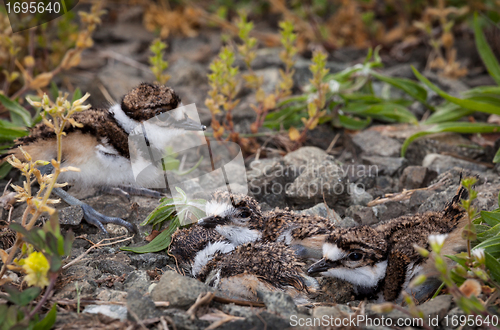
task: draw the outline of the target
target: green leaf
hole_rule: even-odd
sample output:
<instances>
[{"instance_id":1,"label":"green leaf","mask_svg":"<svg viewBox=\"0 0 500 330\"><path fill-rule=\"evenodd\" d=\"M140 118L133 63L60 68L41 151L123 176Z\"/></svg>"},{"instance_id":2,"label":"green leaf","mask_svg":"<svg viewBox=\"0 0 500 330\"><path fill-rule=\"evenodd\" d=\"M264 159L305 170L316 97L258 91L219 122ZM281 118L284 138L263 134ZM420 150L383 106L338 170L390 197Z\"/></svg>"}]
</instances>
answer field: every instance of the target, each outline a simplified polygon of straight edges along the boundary
<instances>
[{"instance_id":1,"label":"green leaf","mask_svg":"<svg viewBox=\"0 0 500 330\"><path fill-rule=\"evenodd\" d=\"M496 153L493 160L493 163L497 163L500 162L500 148L499 148Z\"/></svg>"},{"instance_id":2,"label":"green leaf","mask_svg":"<svg viewBox=\"0 0 500 330\"><path fill-rule=\"evenodd\" d=\"M82 93L79 87L77 87L74 92L73 95L72 99L72 103L77 100L81 98L82 98Z\"/></svg>"},{"instance_id":3,"label":"green leaf","mask_svg":"<svg viewBox=\"0 0 500 330\"><path fill-rule=\"evenodd\" d=\"M481 215L482 220L488 224L489 226L493 227L499 224L500 224L500 213L498 212L481 211L480 213Z\"/></svg>"},{"instance_id":4,"label":"green leaf","mask_svg":"<svg viewBox=\"0 0 500 330\"><path fill-rule=\"evenodd\" d=\"M420 124L425 125L438 124L436 123L455 121L463 117L474 113L474 111L467 109L461 107L453 103L447 103L437 108L435 112L430 115L429 118Z\"/></svg>"},{"instance_id":5,"label":"green leaf","mask_svg":"<svg viewBox=\"0 0 500 330\"><path fill-rule=\"evenodd\" d=\"M364 120L349 116L339 114L338 117L341 125L346 128L352 130L360 130L366 127L371 123L371 119L369 118L368 118Z\"/></svg>"},{"instance_id":6,"label":"green leaf","mask_svg":"<svg viewBox=\"0 0 500 330\"><path fill-rule=\"evenodd\" d=\"M52 99L55 100L56 100L59 95L59 90L55 82L53 81L51 81L50 86L50 94Z\"/></svg>"},{"instance_id":7,"label":"green leaf","mask_svg":"<svg viewBox=\"0 0 500 330\"><path fill-rule=\"evenodd\" d=\"M362 103L360 104L351 103L347 106L342 109L343 112L363 116L371 117L382 121L391 122L405 122L410 123L417 124L418 122L414 114L409 111L405 107L395 103L389 102L385 102L379 104L371 105Z\"/></svg>"},{"instance_id":8,"label":"green leaf","mask_svg":"<svg viewBox=\"0 0 500 330\"><path fill-rule=\"evenodd\" d=\"M489 253L485 251L485 262L486 266L489 271L491 277L498 283L500 283L500 262L496 259Z\"/></svg>"},{"instance_id":9,"label":"green leaf","mask_svg":"<svg viewBox=\"0 0 500 330\"><path fill-rule=\"evenodd\" d=\"M423 136L436 133L447 132L454 132L463 134L484 133L494 133L500 131L500 126L482 123L460 122L452 122L450 123L444 123L438 124L424 131L419 132L412 135L405 140L402 147L401 152L401 157L404 157L407 149L410 144L416 139Z\"/></svg>"},{"instance_id":10,"label":"green leaf","mask_svg":"<svg viewBox=\"0 0 500 330\"><path fill-rule=\"evenodd\" d=\"M455 255L445 255L445 256L454 261L463 267L468 268L467 265L467 260L464 258L459 257Z\"/></svg>"},{"instance_id":11,"label":"green leaf","mask_svg":"<svg viewBox=\"0 0 500 330\"><path fill-rule=\"evenodd\" d=\"M476 12L474 15L474 32L475 36L476 46L481 58L487 69L492 78L495 80L498 85L500 85L500 65L496 59L494 54L491 49L480 27Z\"/></svg>"},{"instance_id":12,"label":"green leaf","mask_svg":"<svg viewBox=\"0 0 500 330\"><path fill-rule=\"evenodd\" d=\"M415 99L419 101L428 107L432 109L432 106L427 105L427 91L421 86L417 83L409 79L404 78L400 78L388 77L372 71L371 73L374 77L395 87L402 90Z\"/></svg>"},{"instance_id":13,"label":"green leaf","mask_svg":"<svg viewBox=\"0 0 500 330\"><path fill-rule=\"evenodd\" d=\"M416 77L423 83L442 97L448 101L456 104L464 108L481 112L500 115L500 106L497 106L484 102L475 101L471 99L461 99L450 95L440 89L435 85L431 83L428 79L421 74L412 66L412 69Z\"/></svg>"},{"instance_id":14,"label":"green leaf","mask_svg":"<svg viewBox=\"0 0 500 330\"><path fill-rule=\"evenodd\" d=\"M170 244L171 236L180 225L179 221L177 219L171 222L169 227L164 230L158 235L150 242L144 246L136 247L122 247L121 250L128 251L136 253L143 253L158 252L167 249Z\"/></svg>"},{"instance_id":15,"label":"green leaf","mask_svg":"<svg viewBox=\"0 0 500 330\"><path fill-rule=\"evenodd\" d=\"M9 110L11 114L12 122L17 125L30 127L32 123L31 114L23 107L17 102L10 99L4 95L0 94L0 102L4 106Z\"/></svg>"},{"instance_id":16,"label":"green leaf","mask_svg":"<svg viewBox=\"0 0 500 330\"><path fill-rule=\"evenodd\" d=\"M50 330L53 326L55 324L57 313L57 308L56 304L54 304L51 309L42 320L35 324L33 330Z\"/></svg>"},{"instance_id":17,"label":"green leaf","mask_svg":"<svg viewBox=\"0 0 500 330\"><path fill-rule=\"evenodd\" d=\"M483 248L486 252L490 253L493 257L497 258L500 257L500 235L495 237L487 240L475 246L474 249L481 248Z\"/></svg>"},{"instance_id":18,"label":"green leaf","mask_svg":"<svg viewBox=\"0 0 500 330\"><path fill-rule=\"evenodd\" d=\"M26 306L32 301L40 294L41 290L39 287L32 287L28 288L21 292L12 286L6 285L2 288L10 295L6 299L19 306Z\"/></svg>"},{"instance_id":19,"label":"green leaf","mask_svg":"<svg viewBox=\"0 0 500 330\"><path fill-rule=\"evenodd\" d=\"M496 236L499 235L500 231L500 224L497 224L497 225L482 233L477 235L477 239L481 242Z\"/></svg>"},{"instance_id":20,"label":"green leaf","mask_svg":"<svg viewBox=\"0 0 500 330\"><path fill-rule=\"evenodd\" d=\"M9 173L12 168L12 166L8 163L6 162L0 165L0 179L2 179Z\"/></svg>"}]
</instances>

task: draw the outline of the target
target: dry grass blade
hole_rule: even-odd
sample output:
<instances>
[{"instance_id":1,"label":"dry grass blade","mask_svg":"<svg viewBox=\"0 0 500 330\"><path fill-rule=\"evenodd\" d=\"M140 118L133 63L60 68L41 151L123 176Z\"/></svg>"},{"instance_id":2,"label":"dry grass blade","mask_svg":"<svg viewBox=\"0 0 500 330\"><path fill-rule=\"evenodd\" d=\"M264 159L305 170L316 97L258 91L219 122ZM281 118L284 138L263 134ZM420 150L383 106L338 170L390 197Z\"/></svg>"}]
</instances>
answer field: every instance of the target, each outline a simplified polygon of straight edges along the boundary
<instances>
[{"instance_id":1,"label":"dry grass blade","mask_svg":"<svg viewBox=\"0 0 500 330\"><path fill-rule=\"evenodd\" d=\"M204 293L206 294L200 293L200 294L193 305L188 309L187 314L189 316L191 320L194 320L196 312L200 307L211 302L211 301L215 296L215 294L211 292Z\"/></svg>"},{"instance_id":2,"label":"dry grass blade","mask_svg":"<svg viewBox=\"0 0 500 330\"><path fill-rule=\"evenodd\" d=\"M220 311L216 312L218 313L210 313L203 316L205 317L212 318L216 318L220 319L216 321L209 326L209 327L205 328L205 330L211 330L215 329L224 324L231 321L237 320L241 320L245 319L243 317L239 317L226 314Z\"/></svg>"},{"instance_id":3,"label":"dry grass blade","mask_svg":"<svg viewBox=\"0 0 500 330\"><path fill-rule=\"evenodd\" d=\"M124 239L121 238L126 237L126 235L125 235L114 238L107 238L102 240L95 244L90 241L86 240L95 245L92 246L79 256L67 264L62 267L62 269L65 269L78 262L81 260L93 249L124 242L133 239L134 236L128 237ZM108 243L102 243L106 241L111 241L109 240L113 241ZM84 237L76 237L79 238L85 239Z\"/></svg>"}]
</instances>

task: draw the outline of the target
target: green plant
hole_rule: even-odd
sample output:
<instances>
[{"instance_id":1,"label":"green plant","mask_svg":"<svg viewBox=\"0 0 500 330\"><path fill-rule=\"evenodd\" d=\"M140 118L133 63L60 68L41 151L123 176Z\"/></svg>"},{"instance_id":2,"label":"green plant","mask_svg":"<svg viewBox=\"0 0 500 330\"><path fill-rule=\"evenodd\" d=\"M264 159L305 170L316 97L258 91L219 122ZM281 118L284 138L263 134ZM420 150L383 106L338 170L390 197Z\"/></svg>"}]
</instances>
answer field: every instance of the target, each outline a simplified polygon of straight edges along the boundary
<instances>
[{"instance_id":1,"label":"green plant","mask_svg":"<svg viewBox=\"0 0 500 330\"><path fill-rule=\"evenodd\" d=\"M300 146L304 141L308 130L313 130L318 124L320 119L326 115L327 111L323 110L326 105L326 95L329 89L329 84L324 81L326 75L328 74L329 70L325 68L326 64L327 55L321 51L316 51L313 56L312 63L309 67L314 77L310 80L312 88L317 92L308 100L307 109L308 118L302 117L301 119L304 125L301 134L293 125L289 130L289 134L290 140L295 141Z\"/></svg>"},{"instance_id":2,"label":"green plant","mask_svg":"<svg viewBox=\"0 0 500 330\"><path fill-rule=\"evenodd\" d=\"M28 134L27 128L31 127L41 119L37 110L33 117L22 104L20 97L30 90L36 91L39 96L43 95L41 89L49 85L56 75L79 64L83 50L93 45L92 34L100 22L100 17L105 13L101 8L101 4L94 4L89 13L79 12L81 23L80 29L73 21L75 16L71 11L56 21L43 24L28 31L13 34L9 26L9 21L5 12L0 11L0 60L0 68L4 77L3 83L0 94L0 102L3 107L0 111L9 111L11 121L0 119L0 153L11 147L15 139ZM4 162L0 167L0 179L9 173L11 168L10 164ZM38 48L46 49L48 52L36 52ZM51 84L51 91L53 92L55 84ZM57 94L52 93L53 98L57 98Z\"/></svg>"},{"instance_id":3,"label":"green plant","mask_svg":"<svg viewBox=\"0 0 500 330\"><path fill-rule=\"evenodd\" d=\"M432 127L424 126L423 130L407 138L402 147L401 154L403 158L409 145L417 138L425 135L442 132L473 133L490 133L500 131L500 126L498 125L476 122L471 122L457 121L463 117L472 114L476 111L491 114L500 115L500 66L486 40L482 31L476 14L474 18L474 29L477 49L487 69L491 76L499 86L483 86L474 88L464 93L462 98L452 96L440 89L421 74L414 67L413 70L415 75L420 81L447 101L444 104L436 108L433 114L426 120L421 123ZM493 161L495 163L500 161L500 149L496 154Z\"/></svg>"},{"instance_id":4,"label":"green plant","mask_svg":"<svg viewBox=\"0 0 500 330\"><path fill-rule=\"evenodd\" d=\"M168 67L168 62L163 59L165 51L163 50L167 48L167 44L161 41L161 39L157 38L152 43L150 47L151 52L155 55L149 57L150 68L152 72L155 76L156 80L159 84L166 84L170 78L170 75L163 73Z\"/></svg>"},{"instance_id":5,"label":"green plant","mask_svg":"<svg viewBox=\"0 0 500 330\"><path fill-rule=\"evenodd\" d=\"M41 307L45 304L53 289L57 278L62 268L62 257L69 255L74 237L70 231L64 238L61 234L59 224L58 213L51 205L59 201L49 198L53 188L65 186L57 182L59 174L66 171L78 171L74 168L61 168L64 128L68 125L79 126L72 117L75 113L88 109L91 105L83 105L89 94L70 103L67 99L68 95L60 94L54 104L46 94L39 103L28 98L28 102L34 106L43 109L42 118L45 124L54 130L57 140L57 158L50 161L40 160L33 160L30 155L20 148L23 155L23 162L12 155L8 160L11 165L19 170L25 178L23 186L12 186L17 194L16 197L19 202L26 202L27 206L20 223L11 223L10 228L16 232L16 239L9 252L0 249L0 256L3 263L0 273L0 284L7 293L6 299L15 304L10 306L2 305L0 309L8 310L8 315L1 326L8 329L15 325L26 328L33 328L50 329L55 320L55 307L44 320L39 321L37 314ZM9 282L9 278L3 276L8 269L21 270L27 274L23 280L30 286L47 287L43 296L33 309L25 308L29 303L38 296L41 290L28 289L29 291L18 292L3 285ZM49 213L49 219L42 228L35 227L35 223L43 213ZM38 167L50 165L54 167L54 173L42 175ZM41 188L35 194L32 190L31 185L35 180ZM21 254L14 258L21 246ZM3 312L1 317L6 317Z\"/></svg>"},{"instance_id":6,"label":"green plant","mask_svg":"<svg viewBox=\"0 0 500 330\"><path fill-rule=\"evenodd\" d=\"M327 112L319 116L319 124L330 122L335 126L356 130L365 128L374 119L386 122L406 122L414 124L418 123L416 117L406 108L412 103L412 99L426 104L427 91L416 82L403 78L387 77L374 70L382 65L381 60L378 54L378 48L374 52L370 50L363 64L358 64L337 73L325 75L321 84L315 83L308 88L308 94L293 96L277 104L278 110L267 115L264 127L273 129L299 127L309 115L308 101L317 99L318 86L322 86ZM372 86L374 79L386 83L382 94L377 95ZM392 98L390 94L390 87L404 92L405 98ZM323 83L327 84L327 89Z\"/></svg>"},{"instance_id":7,"label":"green plant","mask_svg":"<svg viewBox=\"0 0 500 330\"><path fill-rule=\"evenodd\" d=\"M193 220L197 220L205 216L204 210L205 200L201 199L190 200L182 189L175 187L181 197L167 198L160 199L160 205L152 212L148 216L140 226L152 225L153 229L160 230L168 222L167 227L150 242L146 245L139 247L121 247L122 250L138 253L145 253L162 251L170 246L171 236L177 228L184 226L193 222Z\"/></svg>"}]
</instances>

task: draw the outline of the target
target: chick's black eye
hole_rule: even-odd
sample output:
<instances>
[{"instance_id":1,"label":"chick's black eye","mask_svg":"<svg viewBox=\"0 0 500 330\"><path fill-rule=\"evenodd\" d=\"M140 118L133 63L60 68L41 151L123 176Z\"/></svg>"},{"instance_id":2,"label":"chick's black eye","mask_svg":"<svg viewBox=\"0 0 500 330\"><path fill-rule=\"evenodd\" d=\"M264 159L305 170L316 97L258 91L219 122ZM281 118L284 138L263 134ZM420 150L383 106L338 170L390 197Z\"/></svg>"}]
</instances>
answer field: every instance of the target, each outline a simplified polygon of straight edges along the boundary
<instances>
[{"instance_id":1,"label":"chick's black eye","mask_svg":"<svg viewBox=\"0 0 500 330\"><path fill-rule=\"evenodd\" d=\"M362 259L363 258L363 254L361 253L354 252L350 254L349 254L348 258L353 261L358 261Z\"/></svg>"},{"instance_id":2,"label":"chick's black eye","mask_svg":"<svg viewBox=\"0 0 500 330\"><path fill-rule=\"evenodd\" d=\"M239 214L241 218L247 218L251 216L251 213L249 211L245 210L241 212L239 213L241 214Z\"/></svg>"}]
</instances>

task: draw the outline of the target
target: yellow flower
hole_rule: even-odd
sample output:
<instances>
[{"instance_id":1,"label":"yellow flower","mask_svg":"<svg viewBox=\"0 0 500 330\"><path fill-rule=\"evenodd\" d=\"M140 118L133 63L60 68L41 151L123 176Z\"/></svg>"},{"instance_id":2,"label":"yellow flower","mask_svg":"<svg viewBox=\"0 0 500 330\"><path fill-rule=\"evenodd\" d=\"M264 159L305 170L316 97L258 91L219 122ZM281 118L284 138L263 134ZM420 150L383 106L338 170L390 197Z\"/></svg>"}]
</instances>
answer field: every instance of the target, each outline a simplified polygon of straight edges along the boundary
<instances>
[{"instance_id":1,"label":"yellow flower","mask_svg":"<svg viewBox=\"0 0 500 330\"><path fill-rule=\"evenodd\" d=\"M43 288L49 284L49 281L47 275L48 271L50 268L49 263L43 253L35 251L28 256L24 261L22 267L27 274L24 279L30 287L34 285Z\"/></svg>"}]
</instances>

